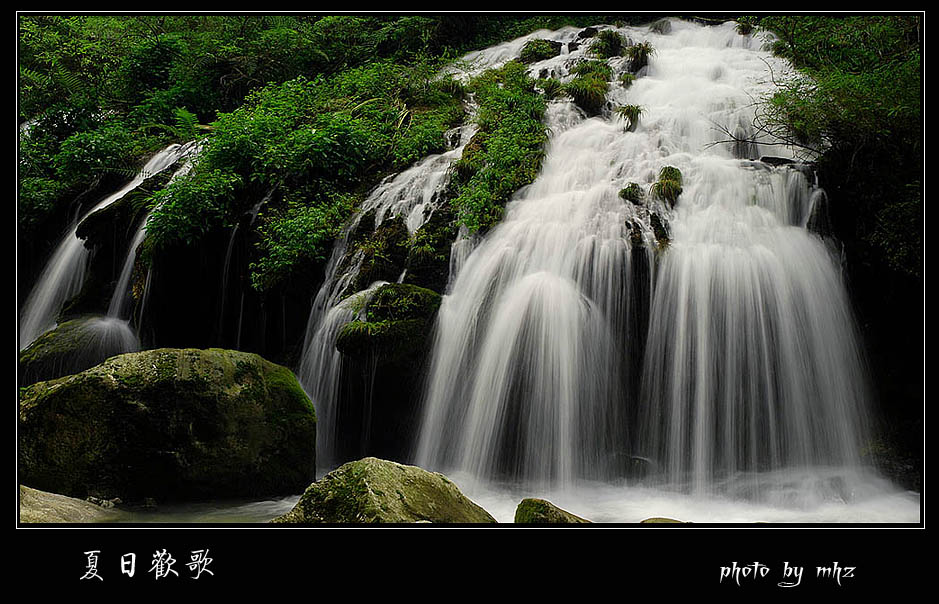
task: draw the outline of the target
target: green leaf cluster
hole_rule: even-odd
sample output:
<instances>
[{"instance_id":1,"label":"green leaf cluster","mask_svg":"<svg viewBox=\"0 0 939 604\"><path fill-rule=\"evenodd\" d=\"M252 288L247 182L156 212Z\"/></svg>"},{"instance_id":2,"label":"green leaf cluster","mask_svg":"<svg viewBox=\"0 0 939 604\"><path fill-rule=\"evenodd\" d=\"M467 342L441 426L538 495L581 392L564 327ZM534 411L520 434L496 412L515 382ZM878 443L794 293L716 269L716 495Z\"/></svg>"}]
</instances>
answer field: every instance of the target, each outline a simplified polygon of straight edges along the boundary
<instances>
[{"instance_id":1,"label":"green leaf cluster","mask_svg":"<svg viewBox=\"0 0 939 604\"><path fill-rule=\"evenodd\" d=\"M605 61L597 60L586 60L576 64L570 72L575 76L563 85L563 91L580 107L589 115L598 115L606 101L606 95L609 89L609 80L612 76L612 70Z\"/></svg>"},{"instance_id":2,"label":"green leaf cluster","mask_svg":"<svg viewBox=\"0 0 939 604\"><path fill-rule=\"evenodd\" d=\"M665 166L660 170L658 179L650 188L651 195L669 203L673 207L682 191L682 175L678 168L671 166Z\"/></svg>"},{"instance_id":3,"label":"green leaf cluster","mask_svg":"<svg viewBox=\"0 0 939 604\"><path fill-rule=\"evenodd\" d=\"M605 29L598 32L591 43L589 50L595 56L600 59L607 59L618 56L621 56L627 44L623 36L614 30Z\"/></svg>"},{"instance_id":4,"label":"green leaf cluster","mask_svg":"<svg viewBox=\"0 0 939 604\"><path fill-rule=\"evenodd\" d=\"M559 45L552 45L548 40L542 39L533 39L526 42L521 51L519 59L522 63L534 63L558 56L560 53L560 49Z\"/></svg>"}]
</instances>

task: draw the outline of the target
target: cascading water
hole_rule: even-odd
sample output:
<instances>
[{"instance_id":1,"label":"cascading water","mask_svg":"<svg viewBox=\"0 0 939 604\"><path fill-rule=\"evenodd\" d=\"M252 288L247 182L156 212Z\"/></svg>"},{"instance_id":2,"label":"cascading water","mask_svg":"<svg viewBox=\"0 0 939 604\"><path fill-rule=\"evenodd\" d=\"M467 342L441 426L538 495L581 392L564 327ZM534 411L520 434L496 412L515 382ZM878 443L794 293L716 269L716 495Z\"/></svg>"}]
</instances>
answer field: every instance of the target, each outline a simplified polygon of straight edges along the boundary
<instances>
[{"instance_id":1,"label":"cascading water","mask_svg":"<svg viewBox=\"0 0 939 604\"><path fill-rule=\"evenodd\" d=\"M131 241L106 313L102 315L82 316L57 329L50 337L65 344L51 344L59 349L48 367L41 367L34 376L31 369L24 374L25 379L45 379L79 372L97 364L114 355L137 351L141 348L138 336L131 324L131 297L130 284L138 249L146 234L146 218L144 218ZM47 306L40 308L44 312L51 312L54 320L60 308L73 294L69 289L69 282L74 281L78 284L74 291L80 291L90 253L76 234L78 222L53 259L56 270L47 269L46 278L56 276L63 281L39 283L47 291L56 291L55 295L46 300ZM194 141L182 145L174 144L155 155L134 181L93 208L86 216L117 201L149 177L181 161L183 165L171 175L170 182L189 170L193 158L199 150L199 142ZM55 300L56 308L50 302L60 295L62 300ZM79 271L75 274L68 274L69 269Z\"/></svg>"},{"instance_id":2,"label":"cascading water","mask_svg":"<svg viewBox=\"0 0 939 604\"><path fill-rule=\"evenodd\" d=\"M337 336L344 325L356 318L361 307L383 282L379 281L360 292L350 291L360 271L364 255L361 250L350 249L350 235L357 230L364 215L374 212L374 230L391 217L402 217L411 236L427 222L440 200L440 195L447 185L449 166L459 158L476 129L470 126L455 129L446 137L457 145L445 153L432 155L397 175L388 178L371 193L337 240L327 265L325 279L314 300L304 340L302 357L297 373L299 381L314 403L318 416L317 462L320 467L329 468L342 461L336 450L336 434L340 429L339 389L342 358L335 345Z\"/></svg>"},{"instance_id":3,"label":"cascading water","mask_svg":"<svg viewBox=\"0 0 939 604\"><path fill-rule=\"evenodd\" d=\"M142 184L146 179L170 167L189 151L188 146L174 143L154 155L133 179L116 192L105 197L81 217L75 221L47 264L21 310L19 333L20 350L25 349L42 334L56 325L57 317L65 302L80 292L84 284L90 251L84 245L84 241L77 236L78 224L87 216L119 200Z\"/></svg>"},{"instance_id":4,"label":"cascading water","mask_svg":"<svg viewBox=\"0 0 939 604\"><path fill-rule=\"evenodd\" d=\"M608 102L642 106L638 127L629 128L608 108L601 117L587 119L571 102L554 101L547 114L551 137L540 176L507 206L505 217L467 256L439 311L416 464L453 475L479 499L498 507L500 483L528 496L549 490L578 510L588 506L597 520L627 520L642 497L654 498L660 510L670 509L663 493L698 497L694 513L706 517L713 512L699 502L703 493L793 507L851 500L885 488L885 483L859 469L867 419L865 378L851 313L837 265L823 239L806 229L818 193L799 167L751 161L765 153L779 156L781 147L727 142L725 132L751 133L755 99L771 90L771 73L785 73L788 66L760 48L760 40L738 35L730 23L711 28L675 20L666 36L641 27L617 30L632 41L650 41L656 52L629 89L618 86L617 76L629 67L623 57L609 60L614 73ZM684 188L673 209L647 194L644 205L622 201L617 192L633 181L648 191L665 165L680 169ZM537 33L473 55L479 70L515 57L521 45L533 36L572 42L577 30ZM547 71L564 82L575 59L589 58L582 47L530 67L531 74ZM637 482L628 470L643 459L647 478ZM669 223L668 241L655 233L655 219ZM894 511L914 514L911 501L902 500ZM584 491L585 480L608 486ZM589 496L570 496L574 485Z\"/></svg>"}]
</instances>

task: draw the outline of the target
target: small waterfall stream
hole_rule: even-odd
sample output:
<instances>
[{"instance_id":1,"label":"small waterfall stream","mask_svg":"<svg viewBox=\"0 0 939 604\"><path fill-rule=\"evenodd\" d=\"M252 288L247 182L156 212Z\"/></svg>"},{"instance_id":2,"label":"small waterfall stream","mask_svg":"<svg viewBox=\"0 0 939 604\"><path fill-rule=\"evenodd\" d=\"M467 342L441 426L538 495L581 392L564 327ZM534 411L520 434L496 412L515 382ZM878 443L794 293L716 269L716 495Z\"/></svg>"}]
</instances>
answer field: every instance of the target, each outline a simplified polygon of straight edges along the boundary
<instances>
[{"instance_id":1,"label":"small waterfall stream","mask_svg":"<svg viewBox=\"0 0 939 604\"><path fill-rule=\"evenodd\" d=\"M105 197L87 212L75 220L46 265L24 305L20 313L19 342L20 350L24 349L43 333L56 326L57 316L65 302L80 292L85 280L86 266L91 254L77 234L78 224L86 217L121 199L142 184L146 179L167 169L191 151L191 145L182 145L174 143L154 155L133 179L116 192ZM111 305L115 313L121 311L121 302L112 301ZM126 282L122 288L120 282L114 296L126 291ZM130 274L125 263L121 279L126 271L129 282Z\"/></svg>"}]
</instances>

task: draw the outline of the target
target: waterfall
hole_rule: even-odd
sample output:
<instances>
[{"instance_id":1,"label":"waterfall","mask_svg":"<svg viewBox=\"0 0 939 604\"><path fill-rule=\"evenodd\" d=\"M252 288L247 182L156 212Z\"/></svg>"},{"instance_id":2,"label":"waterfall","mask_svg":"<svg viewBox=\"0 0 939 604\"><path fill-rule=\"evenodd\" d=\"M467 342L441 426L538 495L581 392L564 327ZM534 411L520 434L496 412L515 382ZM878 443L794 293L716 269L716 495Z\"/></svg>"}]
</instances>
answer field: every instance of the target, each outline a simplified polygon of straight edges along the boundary
<instances>
[{"instance_id":1,"label":"waterfall","mask_svg":"<svg viewBox=\"0 0 939 604\"><path fill-rule=\"evenodd\" d=\"M751 161L763 154L779 155L782 147L725 142L727 132L752 132L754 100L772 90L771 72L786 73L789 66L760 48L760 40L736 34L732 22L710 28L674 19L667 35L632 27L617 30L632 41L650 41L656 51L629 89L618 85L618 76L629 67L625 58L611 58L610 105L635 104L643 108L637 128L628 128L608 107L601 116L588 119L568 101L553 101L546 116L551 135L540 176L508 204L503 222L489 232L463 261L438 314L416 462L431 469L535 487L564 487L583 480L623 481L630 460L648 460L654 477L650 483L685 492L751 494L761 491L744 479L754 473L792 470L791 481L801 480L800 468L855 468L865 433L866 383L850 308L835 259L823 240L806 228L817 191L800 166ZM647 195L644 205L622 200L617 192L632 181L648 191L665 165L680 169L684 188L673 208ZM566 82L573 60L589 57L582 47L530 67L534 76L546 69ZM528 37L472 55L480 69L506 61ZM654 218L668 223L669 241L656 241ZM577 30L565 29L539 36L571 41Z\"/></svg>"},{"instance_id":2,"label":"waterfall","mask_svg":"<svg viewBox=\"0 0 939 604\"><path fill-rule=\"evenodd\" d=\"M87 212L75 220L46 265L21 310L19 332L20 351L24 349L43 333L56 325L57 316L66 302L80 292L84 284L87 265L91 253L77 235L78 224L86 217L119 200L142 184L146 179L170 167L189 151L189 146L174 143L154 155L133 179L116 192L105 197Z\"/></svg>"},{"instance_id":3,"label":"waterfall","mask_svg":"<svg viewBox=\"0 0 939 604\"><path fill-rule=\"evenodd\" d=\"M450 165L459 158L475 131L475 127L470 125L451 129L444 137L455 146L444 153L431 155L398 174L390 176L374 189L347 225L335 244L326 268L324 281L315 298L307 325L300 364L297 373L299 381L313 402L318 415L317 459L320 466L331 467L340 461L336 449L336 434L341 428L340 392L341 354L336 350L335 341L343 326L354 319L375 290L386 282L377 281L361 292L350 291L360 271L364 257L362 250L350 249L350 237L359 228L363 216L374 211L374 231L391 217L402 217L410 236L426 224L441 200L441 195L448 183ZM403 271L398 279L402 281L407 271ZM470 104L467 109L471 114L474 109Z\"/></svg>"}]
</instances>

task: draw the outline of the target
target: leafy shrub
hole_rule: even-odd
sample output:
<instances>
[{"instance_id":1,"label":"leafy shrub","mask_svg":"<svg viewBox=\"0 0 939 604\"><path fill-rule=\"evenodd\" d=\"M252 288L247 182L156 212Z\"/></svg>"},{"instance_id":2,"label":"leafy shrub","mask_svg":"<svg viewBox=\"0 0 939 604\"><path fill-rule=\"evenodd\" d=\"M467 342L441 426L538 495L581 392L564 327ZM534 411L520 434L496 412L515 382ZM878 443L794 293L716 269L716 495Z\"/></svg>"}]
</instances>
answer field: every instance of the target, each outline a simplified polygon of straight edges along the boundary
<instances>
[{"instance_id":1,"label":"leafy shrub","mask_svg":"<svg viewBox=\"0 0 939 604\"><path fill-rule=\"evenodd\" d=\"M643 197L642 189L638 183L632 182L619 191L619 197L627 201L637 204L641 204Z\"/></svg>"},{"instance_id":2,"label":"leafy shrub","mask_svg":"<svg viewBox=\"0 0 939 604\"><path fill-rule=\"evenodd\" d=\"M660 170L658 181L653 184L650 189L650 194L664 201L668 202L670 206L674 205L682 191L682 176L678 168L671 166L665 166Z\"/></svg>"},{"instance_id":3,"label":"leafy shrub","mask_svg":"<svg viewBox=\"0 0 939 604\"><path fill-rule=\"evenodd\" d=\"M75 133L63 142L53 161L57 175L66 183L72 183L106 171L133 172L134 168L135 151L137 150L135 137L119 123L108 123L94 130Z\"/></svg>"},{"instance_id":4,"label":"leafy shrub","mask_svg":"<svg viewBox=\"0 0 939 604\"><path fill-rule=\"evenodd\" d=\"M594 77L606 81L610 80L612 76L612 69L605 61L595 60L585 60L579 62L571 69L571 73L575 76Z\"/></svg>"},{"instance_id":5,"label":"leafy shrub","mask_svg":"<svg viewBox=\"0 0 939 604\"><path fill-rule=\"evenodd\" d=\"M587 75L575 78L566 83L563 88L565 93L570 96L575 103L590 115L598 115L606 101L606 94L608 90L608 82L594 75Z\"/></svg>"},{"instance_id":6,"label":"leafy shrub","mask_svg":"<svg viewBox=\"0 0 939 604\"><path fill-rule=\"evenodd\" d=\"M154 194L153 202L156 206L147 223L148 249L156 253L161 247L173 245L190 245L197 241L206 233L226 223L236 190L242 179L233 172L219 169L205 170L193 170L184 177L175 180L165 188Z\"/></svg>"},{"instance_id":7,"label":"leafy shrub","mask_svg":"<svg viewBox=\"0 0 939 604\"><path fill-rule=\"evenodd\" d=\"M641 107L637 105L623 105L616 108L616 113L626 121L626 131L633 131L638 124L639 118L643 111Z\"/></svg>"},{"instance_id":8,"label":"leafy shrub","mask_svg":"<svg viewBox=\"0 0 939 604\"><path fill-rule=\"evenodd\" d=\"M626 44L626 42L622 35L614 30L607 29L599 31L591 43L589 50L595 56L601 59L606 59L621 55Z\"/></svg>"},{"instance_id":9,"label":"leafy shrub","mask_svg":"<svg viewBox=\"0 0 939 604\"><path fill-rule=\"evenodd\" d=\"M260 292L273 288L299 272L311 270L313 266L320 265L325 261L333 240L338 236L342 225L351 214L354 206L354 198L346 195L337 195L314 204L290 202L285 210L277 210L269 216L261 216L259 230L261 241L259 245L260 258L250 265L252 286Z\"/></svg>"},{"instance_id":10,"label":"leafy shrub","mask_svg":"<svg viewBox=\"0 0 939 604\"><path fill-rule=\"evenodd\" d=\"M523 47L520 54L520 61L524 63L532 63L545 60L560 55L560 45L551 43L550 41L542 39L531 39Z\"/></svg>"},{"instance_id":11,"label":"leafy shrub","mask_svg":"<svg viewBox=\"0 0 939 604\"><path fill-rule=\"evenodd\" d=\"M629 61L629 71L635 73L647 65L649 59L655 52L654 46L647 42L643 42L638 44L630 46L625 49L624 54Z\"/></svg>"},{"instance_id":12,"label":"leafy shrub","mask_svg":"<svg viewBox=\"0 0 939 604\"><path fill-rule=\"evenodd\" d=\"M546 99L550 100L558 97L563 92L563 86L561 82L554 78L546 78L546 79L539 80L538 86L541 88Z\"/></svg>"},{"instance_id":13,"label":"leafy shrub","mask_svg":"<svg viewBox=\"0 0 939 604\"><path fill-rule=\"evenodd\" d=\"M454 168L457 176L452 182L456 190L452 203L457 212L457 220L473 231L489 228L501 219L504 205L515 191L534 180L540 168L547 136L545 127L541 121L546 107L544 97L535 90L533 80L527 76L524 65L517 62L509 62L499 70L488 70L471 83L470 87L475 93L480 107L476 119L480 130L464 151L464 157Z\"/></svg>"}]
</instances>

